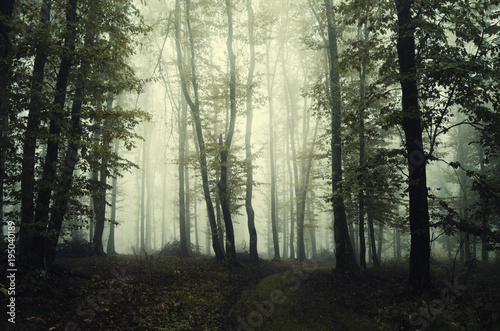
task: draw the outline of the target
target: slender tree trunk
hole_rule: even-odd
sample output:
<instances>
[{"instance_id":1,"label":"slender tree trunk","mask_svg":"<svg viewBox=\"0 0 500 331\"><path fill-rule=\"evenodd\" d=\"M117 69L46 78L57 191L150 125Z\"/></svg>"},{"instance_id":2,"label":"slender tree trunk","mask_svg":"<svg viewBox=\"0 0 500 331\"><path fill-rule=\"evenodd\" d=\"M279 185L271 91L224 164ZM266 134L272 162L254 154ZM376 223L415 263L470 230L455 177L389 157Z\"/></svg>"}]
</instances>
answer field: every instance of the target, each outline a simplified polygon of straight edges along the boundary
<instances>
[{"instance_id":1,"label":"slender tree trunk","mask_svg":"<svg viewBox=\"0 0 500 331\"><path fill-rule=\"evenodd\" d=\"M165 247L166 241L166 233L167 235L166 226L166 216L167 200L166 196L167 178L167 171L166 166L163 170L163 175L162 196L162 225L161 230L162 234L161 241L161 248Z\"/></svg>"},{"instance_id":2,"label":"slender tree trunk","mask_svg":"<svg viewBox=\"0 0 500 331\"><path fill-rule=\"evenodd\" d=\"M116 255L115 244L115 226L117 225L116 218L116 214L117 192L117 174L116 172L112 179L112 199L111 203L110 228L109 236L107 244L107 255ZM119 152L119 141L115 139L114 146L114 152L117 156Z\"/></svg>"},{"instance_id":3,"label":"slender tree trunk","mask_svg":"<svg viewBox=\"0 0 500 331\"><path fill-rule=\"evenodd\" d=\"M191 204L190 200L191 192L190 193L189 167L188 163L185 163L185 167L184 174L185 178L184 182L185 186L185 209L186 207L185 216L185 220L186 242L186 246L188 253L191 252ZM186 136L185 145L186 143L185 152L185 156L189 155L189 151L188 149L189 145ZM186 123L186 128L185 132L187 137L187 120ZM186 113L186 120L187 118L187 111Z\"/></svg>"},{"instance_id":4,"label":"slender tree trunk","mask_svg":"<svg viewBox=\"0 0 500 331\"><path fill-rule=\"evenodd\" d=\"M311 243L311 257L312 259L316 259L317 258L317 254L316 235L316 227L314 224L310 224L309 231ZM311 204L310 200L308 200L307 207L308 215L313 215L311 208Z\"/></svg>"},{"instance_id":5,"label":"slender tree trunk","mask_svg":"<svg viewBox=\"0 0 500 331\"><path fill-rule=\"evenodd\" d=\"M142 148L142 158L141 175L142 173L141 180L141 198L140 229L140 250L141 254L147 253L147 249L145 239L145 210L146 180L146 167L147 149L147 145L148 141L144 140ZM144 123L144 137L146 137L146 123Z\"/></svg>"},{"instance_id":6,"label":"slender tree trunk","mask_svg":"<svg viewBox=\"0 0 500 331\"><path fill-rule=\"evenodd\" d=\"M372 261L373 261L374 267L378 268L380 267L380 263L378 258L377 255L374 228L373 221L372 217L370 213L368 213L368 223L369 227L370 243L370 250Z\"/></svg>"},{"instance_id":7,"label":"slender tree trunk","mask_svg":"<svg viewBox=\"0 0 500 331\"><path fill-rule=\"evenodd\" d=\"M91 214L91 216L89 220L89 234L88 243L92 243L93 238L94 234L95 220L95 214L94 201L93 196L90 198L89 207ZM90 174L90 178L93 184L94 186L97 181L97 174L98 173L93 170ZM94 187L91 194L93 195L94 193Z\"/></svg>"},{"instance_id":8,"label":"slender tree trunk","mask_svg":"<svg viewBox=\"0 0 500 331\"><path fill-rule=\"evenodd\" d=\"M331 123L331 127L332 137L331 141L332 159L332 193L334 216L334 228L336 247L336 269L340 272L348 271L355 269L356 265L355 257L349 236L343 196L342 181L342 141L340 127L341 129L341 109L340 76L338 70L337 36L336 34L335 19L331 0L325 0L327 14L328 30L329 50L330 62L329 60L331 97L330 99L332 112Z\"/></svg>"},{"instance_id":9,"label":"slender tree trunk","mask_svg":"<svg viewBox=\"0 0 500 331\"><path fill-rule=\"evenodd\" d=\"M401 260L401 230L398 228L396 228L396 256L397 260Z\"/></svg>"},{"instance_id":10,"label":"slender tree trunk","mask_svg":"<svg viewBox=\"0 0 500 331\"><path fill-rule=\"evenodd\" d=\"M283 216L282 214L283 223L283 252L282 257L286 259L288 258L289 238L289 228L288 230L289 224L289 220L288 222L289 217L287 217L286 213L286 209L284 206L283 211ZM283 185L282 194L283 194L282 199L283 202L287 201L286 200L286 196L287 192L286 185ZM285 179L286 177L286 170L284 166L283 169L283 174L282 172L283 177L281 178Z\"/></svg>"},{"instance_id":11,"label":"slender tree trunk","mask_svg":"<svg viewBox=\"0 0 500 331\"><path fill-rule=\"evenodd\" d=\"M380 223L379 225L378 242L378 256L379 262L382 262L382 251L384 236L383 230L384 228L383 223Z\"/></svg>"},{"instance_id":12,"label":"slender tree trunk","mask_svg":"<svg viewBox=\"0 0 500 331\"><path fill-rule=\"evenodd\" d=\"M247 87L246 116L247 114L245 142L247 182L246 185L245 206L248 220L249 240L249 258L251 262L258 262L259 260L257 249L257 232L255 226L255 213L252 205L253 185L253 165L251 145L252 126L253 116L253 106L252 102L253 94L253 78L255 66L255 43L253 29L254 22L253 13L252 2L251 0L247 0L248 26L248 30L250 54L250 65L248 70Z\"/></svg>"},{"instance_id":13,"label":"slender tree trunk","mask_svg":"<svg viewBox=\"0 0 500 331\"><path fill-rule=\"evenodd\" d=\"M99 182L97 183L96 194L93 196L96 220L95 230L92 245L92 253L95 255L105 256L106 255L104 251L102 238L105 224L106 206L107 177L108 175L108 161L106 156L102 156L101 163L99 166ZM109 150L109 138L105 134L101 134L100 137L105 151ZM109 97L107 101L107 108L111 109L113 101L113 97ZM97 128L98 131L101 128Z\"/></svg>"},{"instance_id":14,"label":"slender tree trunk","mask_svg":"<svg viewBox=\"0 0 500 331\"><path fill-rule=\"evenodd\" d=\"M360 81L360 104L358 113L359 125L359 155L360 175L359 173L360 181L360 187L364 188L363 172L364 173L363 169L365 162L365 151L364 114L366 106L365 101L366 63L363 61L361 66L359 75ZM358 193L359 209L359 256L360 266L364 269L366 269L366 249L364 227L365 229L364 220L365 213L364 204L364 190L363 189ZM367 26L367 21L364 24L364 44L367 45L369 34Z\"/></svg>"},{"instance_id":15,"label":"slender tree trunk","mask_svg":"<svg viewBox=\"0 0 500 331\"><path fill-rule=\"evenodd\" d=\"M42 263L48 252L46 252L48 237L52 235L47 233L47 227L53 227L49 221L50 202L52 198L53 191L57 192L65 189L61 187L61 177L58 177L57 171L59 150L60 146L60 136L63 124L65 112L64 108L67 92L68 80L73 61L77 31L75 25L77 18L76 12L77 0L68 0L68 4L66 10L66 24L64 38L64 45L66 49L61 58L59 69L56 82L54 101L53 100L54 108L49 126L49 136L47 144L47 150L44 161L42 177L35 210L34 223L43 229L33 240L33 247L36 259Z\"/></svg>"},{"instance_id":16,"label":"slender tree trunk","mask_svg":"<svg viewBox=\"0 0 500 331\"><path fill-rule=\"evenodd\" d=\"M190 97L182 63L182 53L180 45L180 20L181 16L180 7L180 1L176 0L176 39L176 45L178 69L180 75L183 94L190 108L196 130L196 134L200 151L200 168L203 186L204 196L207 207L208 217L211 230L212 241L212 245L217 259L220 260L224 259L224 252L221 247L219 240L215 215L212 200L210 195L210 191L208 179L208 166L206 156L206 150L201 123L199 102L198 95L198 85L195 67L194 54L194 44L190 24L190 16L189 12L190 4L190 0L186 0L186 23L190 41L191 62L191 80L194 96L194 101Z\"/></svg>"},{"instance_id":17,"label":"slender tree trunk","mask_svg":"<svg viewBox=\"0 0 500 331\"><path fill-rule=\"evenodd\" d=\"M151 241L152 233L152 223L153 219L152 210L152 206L153 196L151 179L154 175L154 169L152 169L149 159L150 159L150 155L151 137L150 133L153 128L149 128L147 137L145 135L146 143L146 158L148 161L144 170L145 170L146 200L145 226L145 248L148 253L152 250L152 239Z\"/></svg>"},{"instance_id":18,"label":"slender tree trunk","mask_svg":"<svg viewBox=\"0 0 500 331\"><path fill-rule=\"evenodd\" d=\"M236 113L236 79L235 56L233 49L233 29L232 4L230 0L226 0L226 10L228 18L228 25L227 48L229 60L230 74L229 92L230 110L230 121L225 140L220 153L221 167L221 178L218 184L218 189L225 226L226 232L226 258L230 261L236 261L236 255L234 233L232 217L230 207L230 197L228 173L229 169L228 158L229 152L231 145L235 127ZM220 141L222 144L222 137L220 137Z\"/></svg>"},{"instance_id":19,"label":"slender tree trunk","mask_svg":"<svg viewBox=\"0 0 500 331\"><path fill-rule=\"evenodd\" d=\"M295 227L295 223L296 217L294 212L293 193L293 186L294 180L293 182L292 168L290 163L290 159L289 144L288 145L289 137L289 130L287 125L286 131L287 135L286 152L286 156L289 181L289 185L290 217L290 231L289 240L290 250L290 254L289 259L295 259L294 241Z\"/></svg>"},{"instance_id":20,"label":"slender tree trunk","mask_svg":"<svg viewBox=\"0 0 500 331\"><path fill-rule=\"evenodd\" d=\"M64 165L61 171L61 175L60 179L61 183L60 188L55 193L53 209L51 215L51 219L49 223L49 235L46 241L46 261L48 265L52 265L55 261L56 250L58 240L62 226L63 221L68 209L69 194L73 184L73 175L78 158L78 151L80 148L80 140L82 139L81 124L81 110L85 91L86 81L85 73L88 68L88 63L84 62L81 66L76 85L76 89L71 110L71 126L73 135L69 141L64 160ZM89 224L91 232L89 242L92 242L93 232L93 217ZM90 44L90 38L87 36L85 45ZM93 213L93 199L91 199L91 209Z\"/></svg>"},{"instance_id":21,"label":"slender tree trunk","mask_svg":"<svg viewBox=\"0 0 500 331\"><path fill-rule=\"evenodd\" d=\"M9 135L9 114L11 111L8 104L9 96L9 92L11 88L13 48L11 42L12 33L10 23L15 4L15 0L5 0L0 3L0 77L4 77L0 81L0 224L4 224L4 204L6 172L5 162L7 157L8 152L12 147L7 138ZM0 226L0 234L3 238L3 226ZM33 203L33 196L30 201ZM27 214L32 216L32 212ZM29 251L29 246L25 249ZM28 245L29 241L24 243Z\"/></svg>"},{"instance_id":22,"label":"slender tree trunk","mask_svg":"<svg viewBox=\"0 0 500 331\"><path fill-rule=\"evenodd\" d=\"M196 248L196 253L199 254L200 252L199 236L198 227L198 222L197 203L197 199L195 199L194 202L194 225Z\"/></svg>"},{"instance_id":23,"label":"slender tree trunk","mask_svg":"<svg viewBox=\"0 0 500 331\"><path fill-rule=\"evenodd\" d=\"M23 145L23 156L21 164L21 213L20 236L20 257L27 266L39 267L43 266L43 251L40 246L36 247L36 241L40 245L41 238L35 239L44 230L43 225L39 224L33 225L34 221L35 199L34 187L35 181L35 153L37 142L38 128L40 124L42 98L41 94L43 89L44 71L46 60L46 54L40 45L36 51L33 70L30 102L28 106L29 110ZM51 1L45 0L42 5L41 10L41 30L47 29L50 19ZM2 26L5 23L1 21ZM12 12L9 7L8 11ZM4 119L8 119L7 115ZM4 141L2 138L2 145ZM2 170L2 177L4 173Z\"/></svg>"},{"instance_id":24,"label":"slender tree trunk","mask_svg":"<svg viewBox=\"0 0 500 331\"><path fill-rule=\"evenodd\" d=\"M422 142L421 115L418 102L418 91L416 73L414 26L411 15L412 0L395 0L398 16L398 26L399 24L397 47L401 77L400 81L402 89L402 110L403 118L402 123L405 134L405 141L408 160L409 174L409 205L411 240L409 278L410 285L423 291L432 287L430 276L430 243L428 202L426 176L426 161Z\"/></svg>"},{"instance_id":25,"label":"slender tree trunk","mask_svg":"<svg viewBox=\"0 0 500 331\"><path fill-rule=\"evenodd\" d=\"M187 109L181 112L181 108L186 108L181 106L178 113L179 122L178 126L179 136L179 160L178 167L179 189L179 220L180 242L180 255L183 257L188 256L188 250L186 238L186 213L185 196L186 198L185 189L185 149L187 134L186 130L187 126Z\"/></svg>"},{"instance_id":26,"label":"slender tree trunk","mask_svg":"<svg viewBox=\"0 0 500 331\"><path fill-rule=\"evenodd\" d=\"M487 262L489 253L488 252L487 245L489 241L488 236L488 223L487 218L483 215L481 222L482 233L481 238L481 258L483 262ZM480 168L480 172L483 176L484 174L484 148L481 146L479 146L479 154Z\"/></svg>"}]
</instances>

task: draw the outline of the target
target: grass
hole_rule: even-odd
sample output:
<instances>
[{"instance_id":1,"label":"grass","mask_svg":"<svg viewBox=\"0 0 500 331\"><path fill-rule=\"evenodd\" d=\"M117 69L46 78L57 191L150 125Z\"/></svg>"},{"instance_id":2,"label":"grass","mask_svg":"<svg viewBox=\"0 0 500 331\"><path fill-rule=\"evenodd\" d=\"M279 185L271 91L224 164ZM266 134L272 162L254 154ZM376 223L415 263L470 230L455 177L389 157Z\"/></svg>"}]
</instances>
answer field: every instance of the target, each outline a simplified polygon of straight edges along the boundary
<instances>
[{"instance_id":1,"label":"grass","mask_svg":"<svg viewBox=\"0 0 500 331\"><path fill-rule=\"evenodd\" d=\"M500 303L500 295L496 290L500 282L500 265L496 263L460 266L455 271L464 287L442 306L439 302L446 285L443 281L449 278L452 268L447 264L433 266L435 289L423 294L411 293L406 284L407 264L395 261L385 263L381 269L369 269L355 277L333 274L331 264L302 264L292 261L234 265L217 262L212 258L194 258L182 259L170 257L142 256L117 256L104 258L59 259L57 270L46 275L31 275L18 282L16 297L17 303L16 330L182 330L357 330L409 330L424 326L429 330L500 330L498 307ZM0 329L11 330L9 326L2 317ZM5 307L7 297L0 295L0 304Z\"/></svg>"}]
</instances>

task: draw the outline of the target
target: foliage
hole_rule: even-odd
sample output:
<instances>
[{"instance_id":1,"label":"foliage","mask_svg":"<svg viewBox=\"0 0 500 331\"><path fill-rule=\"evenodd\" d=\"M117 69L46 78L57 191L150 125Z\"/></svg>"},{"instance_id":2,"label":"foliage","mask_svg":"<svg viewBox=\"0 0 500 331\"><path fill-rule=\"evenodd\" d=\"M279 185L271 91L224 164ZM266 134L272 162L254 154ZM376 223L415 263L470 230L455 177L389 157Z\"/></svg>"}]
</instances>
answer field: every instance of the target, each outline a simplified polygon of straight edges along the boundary
<instances>
[{"instance_id":1,"label":"foliage","mask_svg":"<svg viewBox=\"0 0 500 331\"><path fill-rule=\"evenodd\" d=\"M174 240L174 241L166 243L158 253L159 256L173 256L177 257L181 256L180 251L180 241L178 240ZM192 257L201 256L203 255L198 251L197 250L196 246L192 242L191 245L188 249L188 255Z\"/></svg>"},{"instance_id":2,"label":"foliage","mask_svg":"<svg viewBox=\"0 0 500 331\"><path fill-rule=\"evenodd\" d=\"M91 251L91 247L90 243L86 240L81 238L75 238L68 241L66 241L58 245L56 252L58 258L72 258L85 257L89 256Z\"/></svg>"}]
</instances>

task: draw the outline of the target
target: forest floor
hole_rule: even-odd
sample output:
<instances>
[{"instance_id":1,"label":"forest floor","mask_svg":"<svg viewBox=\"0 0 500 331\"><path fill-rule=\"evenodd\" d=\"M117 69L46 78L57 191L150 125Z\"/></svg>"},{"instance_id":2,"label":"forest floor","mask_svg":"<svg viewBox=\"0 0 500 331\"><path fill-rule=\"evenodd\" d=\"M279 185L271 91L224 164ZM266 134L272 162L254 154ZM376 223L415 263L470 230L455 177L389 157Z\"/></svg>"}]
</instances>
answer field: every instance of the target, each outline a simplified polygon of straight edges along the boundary
<instances>
[{"instance_id":1,"label":"forest floor","mask_svg":"<svg viewBox=\"0 0 500 331\"><path fill-rule=\"evenodd\" d=\"M432 266L435 289L420 295L411 292L406 284L407 264L400 262L387 262L380 268L371 268L353 277L332 273L332 265L327 263L286 261L278 262L263 261L258 264L243 263L237 266L217 261L212 258L185 258L146 256L110 256L105 258L99 257L61 259L57 261L58 268L45 275L28 276L18 282L16 289L16 327L6 321L6 314L2 313L0 329L5 330L287 330L405 330L417 329L438 330L500 330L500 291L500 263L460 265L453 274L453 265L440 264ZM6 297L0 295L0 304L6 308Z\"/></svg>"}]
</instances>

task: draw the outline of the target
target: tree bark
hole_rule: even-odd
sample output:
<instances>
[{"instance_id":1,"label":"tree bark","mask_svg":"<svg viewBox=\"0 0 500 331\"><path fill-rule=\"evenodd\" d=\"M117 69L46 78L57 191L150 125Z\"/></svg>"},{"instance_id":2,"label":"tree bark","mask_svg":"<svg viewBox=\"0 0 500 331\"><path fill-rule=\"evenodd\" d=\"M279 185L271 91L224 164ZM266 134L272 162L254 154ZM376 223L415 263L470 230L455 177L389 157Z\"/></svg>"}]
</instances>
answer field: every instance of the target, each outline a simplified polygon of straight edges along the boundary
<instances>
[{"instance_id":1,"label":"tree bark","mask_svg":"<svg viewBox=\"0 0 500 331\"><path fill-rule=\"evenodd\" d=\"M395 0L398 19L398 30L397 51L399 60L400 80L402 91L402 112L403 118L402 122L405 138L409 172L409 211L411 239L409 276L409 282L415 289L424 290L432 287L430 276L430 244L428 198L426 179L426 159L423 148L422 138L421 115L418 103L418 91L416 73L415 40L414 35L414 23L412 22L411 11L412 0Z\"/></svg>"},{"instance_id":2,"label":"tree bark","mask_svg":"<svg viewBox=\"0 0 500 331\"><path fill-rule=\"evenodd\" d=\"M250 65L248 71L247 84L246 117L247 115L246 127L245 144L247 176L246 181L246 187L245 204L249 234L249 258L251 262L258 262L259 260L257 248L257 232L255 226L255 213L252 205L253 185L253 165L251 145L252 126L253 116L253 106L252 102L253 94L253 78L255 67L255 44L253 28L254 22L252 3L252 0L247 0L248 25L248 29L250 56Z\"/></svg>"},{"instance_id":3,"label":"tree bark","mask_svg":"<svg viewBox=\"0 0 500 331\"><path fill-rule=\"evenodd\" d=\"M233 29L232 4L230 0L226 0L226 8L228 19L228 25L227 48L229 60L230 72L229 92L230 96L230 122L224 144L220 153L221 167L221 178L218 184L219 197L220 197L226 232L226 258L230 261L236 261L236 255L234 233L232 218L230 208L230 196L228 175L228 170L229 166L228 161L228 156L231 145L235 127L236 113L236 80L235 55L233 51Z\"/></svg>"},{"instance_id":4,"label":"tree bark","mask_svg":"<svg viewBox=\"0 0 500 331\"><path fill-rule=\"evenodd\" d=\"M106 208L106 198L108 170L108 161L106 156L101 156L101 163L98 165L96 162L95 166L99 166L99 182L95 183L96 187L95 192L93 196L96 221L94 235L92 242L92 254L94 255L105 256L102 239L106 218L105 220ZM99 138L103 145L105 151L109 150L109 139L104 131L99 134L95 133L94 137ZM107 102L107 108L109 109L112 107L113 99L112 97L108 97ZM95 131L99 131L103 130L103 125L98 125Z\"/></svg>"},{"instance_id":5,"label":"tree bark","mask_svg":"<svg viewBox=\"0 0 500 331\"><path fill-rule=\"evenodd\" d=\"M10 109L8 105L9 96L8 96L11 86L13 49L11 41L12 37L12 30L10 26L15 0L5 0L0 3L0 77L4 77L0 81L0 224L4 224L4 208L3 210L5 191L6 169L5 165L8 152L11 148L8 138L9 134L9 117ZM3 238L3 226L1 226L0 234ZM31 202L33 201L33 197L31 197ZM29 242L24 243L29 244Z\"/></svg>"},{"instance_id":6,"label":"tree bark","mask_svg":"<svg viewBox=\"0 0 500 331\"><path fill-rule=\"evenodd\" d=\"M56 82L53 117L50 118L49 135L41 182L35 209L34 223L43 230L33 238L33 249L35 253L37 261L43 261L47 252L45 252L47 237L48 235L46 230L49 225L49 215L50 203L53 191L61 190L60 183L60 177L57 176L58 157L60 144L60 134L62 129L64 118L64 107L67 93L68 79L73 62L76 37L76 28L75 24L77 19L76 10L77 4L77 0L68 0L68 4L66 14L66 23L64 41L64 45L67 49L62 55Z\"/></svg>"},{"instance_id":7,"label":"tree bark","mask_svg":"<svg viewBox=\"0 0 500 331\"><path fill-rule=\"evenodd\" d=\"M370 213L368 213L368 221L370 240L370 251L371 255L370 255L374 265L374 267L378 268L380 267L380 263L377 254L374 229L373 220L373 219Z\"/></svg>"},{"instance_id":8,"label":"tree bark","mask_svg":"<svg viewBox=\"0 0 500 331\"><path fill-rule=\"evenodd\" d=\"M188 256L188 249L186 239L186 226L185 185L185 146L187 122L187 109L181 112L181 108L187 108L181 105L178 110L178 118L179 122L178 126L179 136L179 159L178 168L179 190L178 194L179 200L179 220L180 242L180 255L183 257Z\"/></svg>"},{"instance_id":9,"label":"tree bark","mask_svg":"<svg viewBox=\"0 0 500 331\"><path fill-rule=\"evenodd\" d=\"M220 260L224 259L224 253L220 245L218 235L216 220L208 182L208 174L206 154L206 150L201 123L199 102L198 95L198 85L195 67L194 56L194 44L190 24L190 17L189 13L190 1L186 0L186 23L190 41L191 62L191 82L195 99L191 99L188 89L188 86L184 74L184 70L182 62L182 54L180 42L180 20L181 16L180 7L180 1L176 0L176 25L175 29L176 41L177 60L183 94L190 108L195 126L197 139L200 152L200 168L202 180L204 196L207 207L208 218L211 230L212 241L212 245L217 259Z\"/></svg>"},{"instance_id":10,"label":"tree bark","mask_svg":"<svg viewBox=\"0 0 500 331\"><path fill-rule=\"evenodd\" d=\"M355 257L349 236L343 196L342 181L342 141L340 129L341 127L341 110L340 77L338 70L338 62L337 39L334 14L331 0L325 0L328 26L329 55L330 57L329 65L330 71L331 107L332 111L331 124L331 131L332 137L331 141L332 159L332 193L334 216L334 230L336 246L336 270L343 272L354 270L356 267Z\"/></svg>"},{"instance_id":11,"label":"tree bark","mask_svg":"<svg viewBox=\"0 0 500 331\"><path fill-rule=\"evenodd\" d=\"M360 79L360 104L358 113L359 125L359 158L360 174L359 174L361 190L358 194L359 208L359 260L360 266L364 269L366 269L366 254L365 231L364 233L365 226L364 218L365 214L364 203L364 182L363 177L365 161L365 152L364 113L366 107L365 100L366 65L364 60L361 66L359 75ZM367 26L367 21L364 24L364 45L366 46L368 42L368 38L369 34Z\"/></svg>"},{"instance_id":12,"label":"tree bark","mask_svg":"<svg viewBox=\"0 0 500 331\"><path fill-rule=\"evenodd\" d=\"M275 64L271 73L270 60L270 42L266 41L266 69L268 101L269 120L268 124L269 128L269 144L271 187L271 195L270 199L271 201L270 222L271 228L267 232L269 237L272 231L273 251L273 260L279 260L280 258L279 241L277 227L276 186L275 159L274 127L274 112L273 93L274 81L276 74L277 65Z\"/></svg>"},{"instance_id":13,"label":"tree bark","mask_svg":"<svg viewBox=\"0 0 500 331\"><path fill-rule=\"evenodd\" d=\"M52 265L55 261L56 250L58 240L62 226L63 221L68 209L69 193L72 187L73 181L73 175L78 159L78 152L80 148L80 139L82 139L81 124L81 110L85 91L86 81L85 73L88 69L88 64L84 62L81 66L78 76L74 98L71 110L71 127L74 135L69 141L64 160L64 166L61 171L61 182L60 189L55 193L53 209L51 215L51 219L49 223L50 234L46 242L46 260L48 265ZM89 242L91 242L93 235L93 219L91 219L89 224L90 234ZM91 39L87 36L85 44L88 45ZM93 212L93 199L91 199L91 208Z\"/></svg>"},{"instance_id":14,"label":"tree bark","mask_svg":"<svg viewBox=\"0 0 500 331\"><path fill-rule=\"evenodd\" d=\"M36 243L41 244L41 238L37 238L43 231L43 226L34 223L35 200L34 183L35 185L35 153L37 142L38 129L40 124L41 108L42 101L41 95L43 87L44 75L44 71L46 60L46 52L40 44L36 51L33 70L30 102L28 106L29 110L23 145L23 157L21 163L21 213L20 236L20 255L21 259L27 266L42 267L44 263L43 258L43 249L40 250L41 247L35 247ZM51 5L52 1L44 1L41 8L41 29L45 30L48 26L50 19ZM8 12L12 13L11 8L7 8ZM8 115L4 118L8 120ZM2 138L2 145L4 141ZM2 177L4 173L2 170Z\"/></svg>"},{"instance_id":15,"label":"tree bark","mask_svg":"<svg viewBox=\"0 0 500 331\"><path fill-rule=\"evenodd\" d=\"M107 255L116 255L117 253L115 249L115 226L117 225L116 218L116 214L117 192L117 174L116 172L112 179L112 198L111 205L110 226L110 230L107 245ZM119 141L115 139L114 146L114 152L117 156L119 152Z\"/></svg>"}]
</instances>

